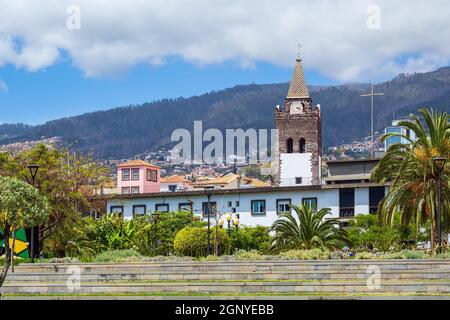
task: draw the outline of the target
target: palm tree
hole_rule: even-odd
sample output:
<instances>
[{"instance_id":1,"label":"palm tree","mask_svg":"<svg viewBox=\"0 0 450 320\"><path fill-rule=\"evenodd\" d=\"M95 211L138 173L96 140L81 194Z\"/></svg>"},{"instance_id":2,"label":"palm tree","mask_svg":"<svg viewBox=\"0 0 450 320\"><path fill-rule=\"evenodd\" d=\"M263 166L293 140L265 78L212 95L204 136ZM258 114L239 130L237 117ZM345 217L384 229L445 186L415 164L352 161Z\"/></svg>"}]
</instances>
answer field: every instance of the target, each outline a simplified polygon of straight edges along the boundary
<instances>
[{"instance_id":1,"label":"palm tree","mask_svg":"<svg viewBox=\"0 0 450 320\"><path fill-rule=\"evenodd\" d=\"M294 205L290 206L294 209L296 216L289 212L281 215L274 223L271 227L270 231L275 233L272 240L270 251L276 252L293 249L331 248L339 248L347 242L347 234L345 230L338 227L338 221L335 219L324 219L325 216L331 213L329 208L324 208L318 211L304 205L297 206Z\"/></svg>"},{"instance_id":2,"label":"palm tree","mask_svg":"<svg viewBox=\"0 0 450 320\"><path fill-rule=\"evenodd\" d=\"M411 222L415 222L417 228L426 221L430 219L431 227L431 247L433 251L437 234L437 187L438 175L437 168L433 159L437 157L446 157L447 161L442 172L442 194L441 192L442 213L444 224L448 224L449 219L450 189L450 164L448 160L450 153L450 131L449 116L444 112L440 114L430 109L420 109L419 111L425 123L425 128L418 116L412 114L410 120L402 121L398 124L415 133L417 140L412 140L407 136L397 133L390 133L383 136L383 140L391 136L396 136L407 140L409 144L395 144L391 146L372 172L372 180L380 183L391 182L388 193L380 203L378 211L381 221L393 225L396 212L399 212L402 225L407 225Z\"/></svg>"}]
</instances>

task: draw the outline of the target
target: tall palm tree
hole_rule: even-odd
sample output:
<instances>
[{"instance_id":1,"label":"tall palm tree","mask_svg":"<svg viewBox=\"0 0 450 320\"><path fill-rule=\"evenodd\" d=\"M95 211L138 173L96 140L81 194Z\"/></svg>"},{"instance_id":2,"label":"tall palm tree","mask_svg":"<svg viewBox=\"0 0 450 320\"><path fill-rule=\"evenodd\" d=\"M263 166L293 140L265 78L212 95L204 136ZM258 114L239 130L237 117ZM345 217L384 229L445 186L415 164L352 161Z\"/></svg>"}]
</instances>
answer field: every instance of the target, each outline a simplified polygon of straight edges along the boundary
<instances>
[{"instance_id":1,"label":"tall palm tree","mask_svg":"<svg viewBox=\"0 0 450 320\"><path fill-rule=\"evenodd\" d=\"M329 248L339 248L347 242L347 234L345 230L338 227L338 221L335 219L330 219L324 220L325 216L331 213L329 208L324 208L318 211L304 205L297 206L294 205L290 206L294 209L296 216L290 213L284 213L277 219L271 227L270 231L276 234L273 236L270 251L277 252L285 250L296 249Z\"/></svg>"},{"instance_id":2,"label":"tall palm tree","mask_svg":"<svg viewBox=\"0 0 450 320\"><path fill-rule=\"evenodd\" d=\"M378 212L381 220L386 223L393 224L396 212L399 212L402 225L408 225L411 221L416 223L417 228L428 219L431 224L431 248L434 249L434 245L437 235L437 196L438 170L432 158L443 157L447 158L442 174L442 189L441 198L443 223L448 226L450 210L449 206L450 202L450 132L449 115L444 112L440 114L430 109L420 109L419 112L423 119L423 123L417 115L411 115L411 119L399 122L399 125L415 133L417 139L413 140L406 136L399 133L390 133L383 136L383 140L391 136L396 136L407 140L409 144L395 144L390 147L374 169L371 176L372 180L380 183L391 182L388 193L380 204Z\"/></svg>"}]
</instances>

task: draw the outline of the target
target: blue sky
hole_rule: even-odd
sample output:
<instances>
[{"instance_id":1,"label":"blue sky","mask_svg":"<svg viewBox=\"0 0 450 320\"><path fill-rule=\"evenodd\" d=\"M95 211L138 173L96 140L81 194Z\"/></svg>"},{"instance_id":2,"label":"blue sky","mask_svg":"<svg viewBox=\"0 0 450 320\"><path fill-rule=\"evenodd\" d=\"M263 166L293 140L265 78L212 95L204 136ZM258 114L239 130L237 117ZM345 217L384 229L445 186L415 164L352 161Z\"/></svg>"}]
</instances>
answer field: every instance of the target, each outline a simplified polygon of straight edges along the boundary
<instances>
[{"instance_id":1,"label":"blue sky","mask_svg":"<svg viewBox=\"0 0 450 320\"><path fill-rule=\"evenodd\" d=\"M114 76L92 77L87 77L67 59L61 61L44 69L32 72L9 65L0 69L0 77L7 85L7 92L0 92L0 123L14 123L21 122L29 124L38 124L50 120L97 110L107 109L119 106L153 101L158 99L167 98L187 97L234 86L240 84L285 82L290 80L295 60L292 58L292 68L279 66L264 62L256 63L256 67L248 68L243 68L236 62L231 61L219 64L204 66L195 65L176 58L172 58L163 65L155 66L144 64L140 64L125 72ZM309 84L329 84L335 82L322 76L317 72L306 70L306 77Z\"/></svg>"}]
</instances>

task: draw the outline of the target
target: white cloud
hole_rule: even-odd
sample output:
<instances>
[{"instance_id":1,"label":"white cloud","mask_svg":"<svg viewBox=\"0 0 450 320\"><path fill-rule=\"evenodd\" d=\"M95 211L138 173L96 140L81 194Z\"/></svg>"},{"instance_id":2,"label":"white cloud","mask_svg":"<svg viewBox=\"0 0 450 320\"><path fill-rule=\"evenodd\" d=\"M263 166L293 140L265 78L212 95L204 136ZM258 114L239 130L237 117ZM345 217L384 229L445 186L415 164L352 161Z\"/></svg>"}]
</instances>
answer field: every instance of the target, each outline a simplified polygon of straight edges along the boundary
<instances>
[{"instance_id":1,"label":"white cloud","mask_svg":"<svg viewBox=\"0 0 450 320\"><path fill-rule=\"evenodd\" d=\"M0 93L8 93L8 87L6 83L7 82L4 82L1 78L0 80Z\"/></svg>"},{"instance_id":2,"label":"white cloud","mask_svg":"<svg viewBox=\"0 0 450 320\"><path fill-rule=\"evenodd\" d=\"M88 76L116 75L139 63L158 64L165 63L167 57L177 55L189 62L199 65L219 63L232 59L238 61L243 68L253 68L256 61L264 61L285 66L292 66L297 42L303 42L302 55L306 68L318 71L324 75L338 80L349 81L388 78L400 72L427 71L450 63L450 3L446 0L374 1L380 7L381 29L374 30L367 28L367 8L375 3L367 0L308 1L290 0L281 1L251 0L242 1L220 0L193 0L188 2L177 0L39 0L0 0L0 65L9 64L32 71L38 70L54 64L64 51L69 55L73 63ZM71 30L67 29L67 8L71 5L78 5L81 10L81 30Z\"/></svg>"}]
</instances>

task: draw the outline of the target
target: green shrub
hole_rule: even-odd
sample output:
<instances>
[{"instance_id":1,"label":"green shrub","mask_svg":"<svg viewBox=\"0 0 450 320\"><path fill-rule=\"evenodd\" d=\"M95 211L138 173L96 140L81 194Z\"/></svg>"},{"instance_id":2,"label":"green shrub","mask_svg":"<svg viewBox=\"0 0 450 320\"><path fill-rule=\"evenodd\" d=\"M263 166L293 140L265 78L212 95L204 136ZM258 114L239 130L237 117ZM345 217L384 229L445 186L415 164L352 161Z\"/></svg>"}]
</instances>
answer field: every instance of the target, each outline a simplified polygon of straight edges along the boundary
<instances>
[{"instance_id":1,"label":"green shrub","mask_svg":"<svg viewBox=\"0 0 450 320\"><path fill-rule=\"evenodd\" d=\"M174 240L174 247L175 251L178 255L195 257L206 256L208 241L208 234L206 228L194 227L185 227L178 232ZM218 255L222 255L228 251L229 245L229 240L224 229L211 228L211 253L214 253L216 233L217 230L218 246Z\"/></svg>"},{"instance_id":2,"label":"green shrub","mask_svg":"<svg viewBox=\"0 0 450 320\"><path fill-rule=\"evenodd\" d=\"M446 252L442 252L441 254L433 256L433 258L442 259L450 259L450 251L444 251Z\"/></svg>"},{"instance_id":3,"label":"green shrub","mask_svg":"<svg viewBox=\"0 0 450 320\"><path fill-rule=\"evenodd\" d=\"M135 250L129 249L125 250L114 250L106 251L101 253L96 256L94 261L97 262L129 262L142 261L143 257L140 253Z\"/></svg>"},{"instance_id":4,"label":"green shrub","mask_svg":"<svg viewBox=\"0 0 450 320\"><path fill-rule=\"evenodd\" d=\"M244 250L239 250L235 253L234 257L235 255L236 260L248 260L252 261L263 260L265 259L263 255L262 255L256 250L252 250L248 251Z\"/></svg>"},{"instance_id":5,"label":"green shrub","mask_svg":"<svg viewBox=\"0 0 450 320\"><path fill-rule=\"evenodd\" d=\"M372 259L376 259L377 257L374 253L370 252L367 252L363 251L361 252L357 252L354 257L355 259L364 260Z\"/></svg>"},{"instance_id":6,"label":"green shrub","mask_svg":"<svg viewBox=\"0 0 450 320\"><path fill-rule=\"evenodd\" d=\"M291 250L283 252L279 254L281 258L288 260L326 260L330 259L330 253L328 250L324 250L316 248L315 249L305 250Z\"/></svg>"},{"instance_id":7,"label":"green shrub","mask_svg":"<svg viewBox=\"0 0 450 320\"><path fill-rule=\"evenodd\" d=\"M422 251L416 250L402 250L400 251L387 254L381 256L382 259L428 259L431 257L427 253Z\"/></svg>"},{"instance_id":8,"label":"green shrub","mask_svg":"<svg viewBox=\"0 0 450 320\"><path fill-rule=\"evenodd\" d=\"M244 226L240 226L239 229L232 228L230 231L230 244L233 252L240 249L248 251L252 250L256 250L262 253L266 253L270 245L269 227L260 226L252 227Z\"/></svg>"}]
</instances>

